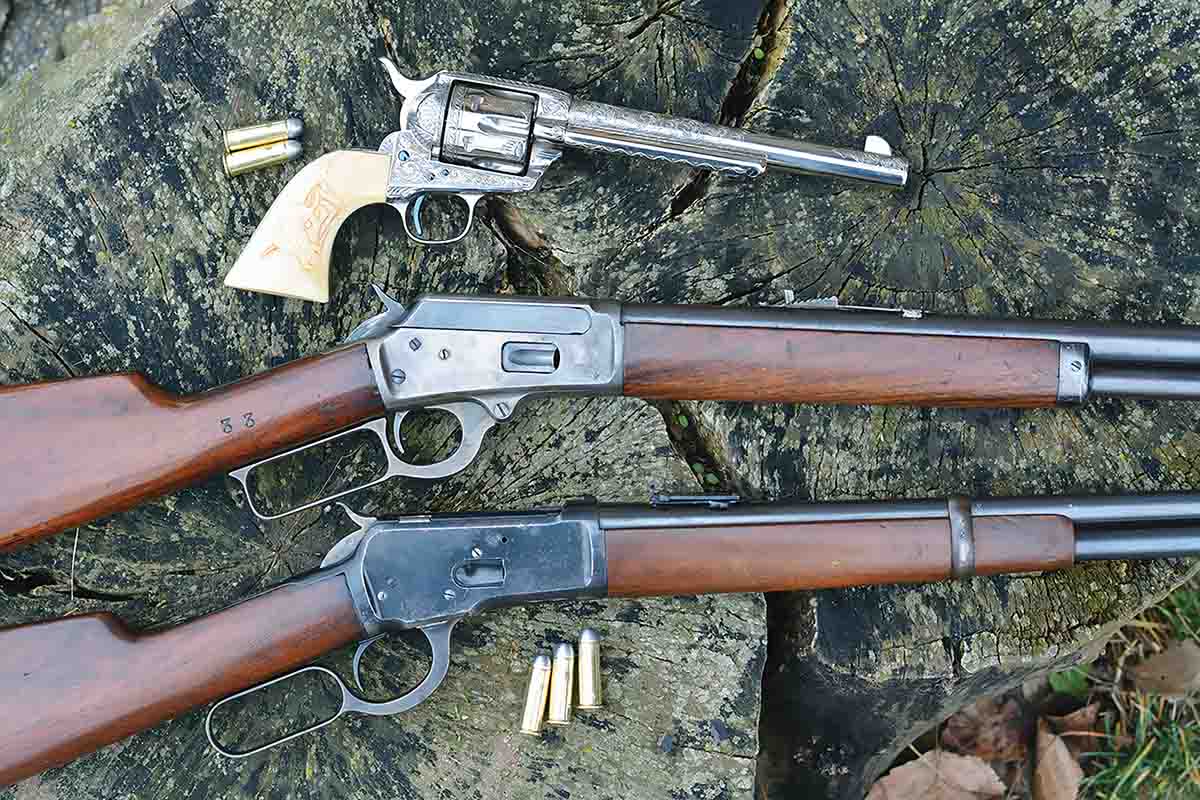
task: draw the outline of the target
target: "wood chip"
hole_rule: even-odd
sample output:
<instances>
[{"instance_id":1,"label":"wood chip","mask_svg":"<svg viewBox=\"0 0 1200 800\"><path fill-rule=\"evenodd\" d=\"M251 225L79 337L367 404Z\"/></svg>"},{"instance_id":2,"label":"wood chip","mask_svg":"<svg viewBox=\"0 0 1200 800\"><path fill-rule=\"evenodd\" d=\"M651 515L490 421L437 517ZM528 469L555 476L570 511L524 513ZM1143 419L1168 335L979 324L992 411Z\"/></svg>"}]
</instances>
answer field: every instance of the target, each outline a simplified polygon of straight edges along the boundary
<instances>
[{"instance_id":1,"label":"wood chip","mask_svg":"<svg viewBox=\"0 0 1200 800\"><path fill-rule=\"evenodd\" d=\"M991 767L978 757L936 751L926 753L918 759L899 766L877 781L867 796L867 800L984 800L1002 797L1005 791L1004 785Z\"/></svg>"},{"instance_id":2,"label":"wood chip","mask_svg":"<svg viewBox=\"0 0 1200 800\"><path fill-rule=\"evenodd\" d=\"M1048 723L1044 720L1039 720L1037 740L1037 758L1034 775L1034 800L1076 800L1083 777L1083 772L1075 756L1073 756L1066 744L1059 736L1053 733Z\"/></svg>"},{"instance_id":3,"label":"wood chip","mask_svg":"<svg viewBox=\"0 0 1200 800\"><path fill-rule=\"evenodd\" d=\"M1200 645L1192 640L1172 640L1164 651L1148 658L1129 670L1137 689L1172 699L1181 699L1200 687Z\"/></svg>"}]
</instances>

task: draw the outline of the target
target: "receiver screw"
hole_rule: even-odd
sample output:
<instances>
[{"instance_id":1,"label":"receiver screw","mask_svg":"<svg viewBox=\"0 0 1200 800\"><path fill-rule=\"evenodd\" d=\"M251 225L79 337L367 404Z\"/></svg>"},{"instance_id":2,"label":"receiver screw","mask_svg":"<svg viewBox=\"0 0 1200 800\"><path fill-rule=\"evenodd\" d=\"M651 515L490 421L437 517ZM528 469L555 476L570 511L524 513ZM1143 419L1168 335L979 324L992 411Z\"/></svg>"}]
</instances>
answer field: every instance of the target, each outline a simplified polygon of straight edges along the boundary
<instances>
[{"instance_id":1,"label":"receiver screw","mask_svg":"<svg viewBox=\"0 0 1200 800\"><path fill-rule=\"evenodd\" d=\"M456 592L451 588L447 588L443 593L443 597L447 600L452 600L456 598Z\"/></svg>"},{"instance_id":2,"label":"receiver screw","mask_svg":"<svg viewBox=\"0 0 1200 800\"><path fill-rule=\"evenodd\" d=\"M438 355L439 359L444 360L449 359L451 354L449 350L444 348L439 351Z\"/></svg>"},{"instance_id":3,"label":"receiver screw","mask_svg":"<svg viewBox=\"0 0 1200 800\"><path fill-rule=\"evenodd\" d=\"M422 345L421 339L414 337L408 343L411 350L415 351L419 350Z\"/></svg>"},{"instance_id":4,"label":"receiver screw","mask_svg":"<svg viewBox=\"0 0 1200 800\"><path fill-rule=\"evenodd\" d=\"M391 372L391 377L395 383L401 384L405 382L406 378L405 372L401 369L397 368Z\"/></svg>"},{"instance_id":5,"label":"receiver screw","mask_svg":"<svg viewBox=\"0 0 1200 800\"><path fill-rule=\"evenodd\" d=\"M507 404L503 402L497 403L496 409L497 413L502 417L506 417L510 414L510 410Z\"/></svg>"},{"instance_id":6,"label":"receiver screw","mask_svg":"<svg viewBox=\"0 0 1200 800\"><path fill-rule=\"evenodd\" d=\"M481 548L477 547L473 547L471 551L471 556L476 559L481 558L482 554Z\"/></svg>"}]
</instances>

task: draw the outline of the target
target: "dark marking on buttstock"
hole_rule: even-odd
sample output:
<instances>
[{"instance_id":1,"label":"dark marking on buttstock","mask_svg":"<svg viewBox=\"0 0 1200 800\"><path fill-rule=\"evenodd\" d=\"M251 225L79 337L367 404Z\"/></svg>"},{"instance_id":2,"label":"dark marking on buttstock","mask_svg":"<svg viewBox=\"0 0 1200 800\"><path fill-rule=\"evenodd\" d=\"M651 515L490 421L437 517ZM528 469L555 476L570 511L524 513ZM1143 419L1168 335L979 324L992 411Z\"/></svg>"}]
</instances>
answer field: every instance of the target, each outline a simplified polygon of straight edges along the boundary
<instances>
[{"instance_id":1,"label":"dark marking on buttstock","mask_svg":"<svg viewBox=\"0 0 1200 800\"><path fill-rule=\"evenodd\" d=\"M10 548L119 511L277 451L384 413L365 347L361 344L288 364L194 396L180 397L164 391L134 372L0 388L0 428L8 439L0 452L0 485L5 488L0 510L0 549Z\"/></svg>"}]
</instances>

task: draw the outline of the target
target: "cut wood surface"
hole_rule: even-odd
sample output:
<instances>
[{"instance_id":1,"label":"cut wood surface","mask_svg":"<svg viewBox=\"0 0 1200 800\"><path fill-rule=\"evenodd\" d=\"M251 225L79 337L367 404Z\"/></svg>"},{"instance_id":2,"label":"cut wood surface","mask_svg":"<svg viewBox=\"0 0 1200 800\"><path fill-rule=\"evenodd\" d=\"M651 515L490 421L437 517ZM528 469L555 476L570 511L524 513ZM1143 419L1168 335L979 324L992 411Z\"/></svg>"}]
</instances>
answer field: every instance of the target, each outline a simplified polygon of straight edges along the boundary
<instances>
[{"instance_id":1,"label":"cut wood surface","mask_svg":"<svg viewBox=\"0 0 1200 800\"><path fill-rule=\"evenodd\" d=\"M1198 323L1200 74L1193 68L1200 14L1194 3L826 3L807 0L563 3L552 12L516 3L324 0L296 6L247 0L133 0L13 4L0 6L0 384L137 370L172 394L189 394L332 347L376 307L371 281L406 300L423 291L573 293L628 300L772 306L836 294L842 303L997 316ZM592 602L503 611L458 626L447 683L427 703L396 719L347 720L248 763L219 762L206 749L198 710L13 789L56 797L515 797L859 798L920 729L967 702L1064 663L1185 576L1187 564L1157 561L926 585L763 595ZM1198 488L1200 481L1196 404L1103 400L1075 409L990 410L692 402L655 406L630 398L536 400L488 435L478 462L448 482L386 485L354 501L371 514L529 507L587 494L614 501L714 488L762 498L836 499ZM395 210L377 204L352 214L334 238L329 304L317 305L226 289L221 283L286 181L323 152L376 147L398 122L398 99L375 59L385 54L411 77L458 68L555 86L586 98L850 148L877 134L913 163L909 186L899 191L789 174L737 179L613 155L568 152L549 172L541 192L481 203L479 226L453 248L411 246ZM109 610L136 628L186 619L313 566L348 527L335 516L258 526L218 478L0 557L3 624ZM531 658L589 625L605 634L606 707L538 740L515 733ZM305 119L304 160L229 180L220 162L223 129L291 115ZM272 485L302 494L368 465L350 450L324 461L304 457ZM403 643L387 642L369 668L381 692L421 659Z\"/></svg>"}]
</instances>

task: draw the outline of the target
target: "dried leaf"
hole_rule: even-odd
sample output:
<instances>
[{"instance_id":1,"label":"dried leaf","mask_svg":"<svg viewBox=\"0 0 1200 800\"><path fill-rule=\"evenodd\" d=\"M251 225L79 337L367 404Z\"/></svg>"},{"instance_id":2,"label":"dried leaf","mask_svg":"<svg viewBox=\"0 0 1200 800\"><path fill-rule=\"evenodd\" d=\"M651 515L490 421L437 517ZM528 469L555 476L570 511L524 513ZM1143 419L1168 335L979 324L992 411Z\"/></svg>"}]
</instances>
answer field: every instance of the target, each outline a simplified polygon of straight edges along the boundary
<instances>
[{"instance_id":1,"label":"dried leaf","mask_svg":"<svg viewBox=\"0 0 1200 800\"><path fill-rule=\"evenodd\" d=\"M1100 703L1093 703L1063 716L1048 716L1044 717L1054 731L1062 738L1074 758L1078 761L1083 753L1095 751L1101 743L1097 740L1109 738L1100 730L1099 721Z\"/></svg>"},{"instance_id":2,"label":"dried leaf","mask_svg":"<svg viewBox=\"0 0 1200 800\"><path fill-rule=\"evenodd\" d=\"M993 769L977 757L936 751L923 754L920 758L897 767L875 782L866 800L984 800L1003 796L1005 788Z\"/></svg>"},{"instance_id":3,"label":"dried leaf","mask_svg":"<svg viewBox=\"0 0 1200 800\"><path fill-rule=\"evenodd\" d=\"M1083 772L1077 760L1060 737L1053 733L1045 720L1039 720L1037 743L1037 759L1034 777L1034 800L1077 800Z\"/></svg>"},{"instance_id":4,"label":"dried leaf","mask_svg":"<svg viewBox=\"0 0 1200 800\"><path fill-rule=\"evenodd\" d=\"M1022 760L1027 752L1022 732L1021 713L1018 703L1012 698L1001 704L990 698L984 698L962 709L947 720L942 736L943 745L958 753L977 756L983 760L1008 762Z\"/></svg>"},{"instance_id":5,"label":"dried leaf","mask_svg":"<svg viewBox=\"0 0 1200 800\"><path fill-rule=\"evenodd\" d=\"M1200 686L1200 645L1192 640L1172 640L1164 651L1148 658L1129 670L1138 689L1172 699L1181 699Z\"/></svg>"}]
</instances>

